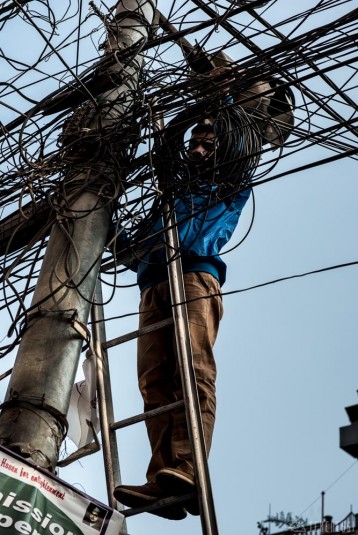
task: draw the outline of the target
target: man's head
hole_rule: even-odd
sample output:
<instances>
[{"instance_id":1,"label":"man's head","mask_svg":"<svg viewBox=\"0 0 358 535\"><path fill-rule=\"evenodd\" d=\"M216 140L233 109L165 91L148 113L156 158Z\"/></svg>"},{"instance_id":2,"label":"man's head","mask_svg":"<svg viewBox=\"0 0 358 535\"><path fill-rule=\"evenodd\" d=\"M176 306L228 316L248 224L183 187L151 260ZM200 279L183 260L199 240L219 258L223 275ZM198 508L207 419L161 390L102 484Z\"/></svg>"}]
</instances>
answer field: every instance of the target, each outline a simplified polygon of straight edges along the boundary
<instances>
[{"instance_id":1,"label":"man's head","mask_svg":"<svg viewBox=\"0 0 358 535\"><path fill-rule=\"evenodd\" d=\"M97 522L99 518L100 510L98 507L95 507L90 513L90 521L91 523L95 523Z\"/></svg>"},{"instance_id":2,"label":"man's head","mask_svg":"<svg viewBox=\"0 0 358 535\"><path fill-rule=\"evenodd\" d=\"M210 123L205 121L205 122L197 124L192 130L191 135L189 142L189 146L188 153L190 158L194 160L200 161L205 160L209 158L214 154L215 148L215 135L213 127Z\"/></svg>"}]
</instances>

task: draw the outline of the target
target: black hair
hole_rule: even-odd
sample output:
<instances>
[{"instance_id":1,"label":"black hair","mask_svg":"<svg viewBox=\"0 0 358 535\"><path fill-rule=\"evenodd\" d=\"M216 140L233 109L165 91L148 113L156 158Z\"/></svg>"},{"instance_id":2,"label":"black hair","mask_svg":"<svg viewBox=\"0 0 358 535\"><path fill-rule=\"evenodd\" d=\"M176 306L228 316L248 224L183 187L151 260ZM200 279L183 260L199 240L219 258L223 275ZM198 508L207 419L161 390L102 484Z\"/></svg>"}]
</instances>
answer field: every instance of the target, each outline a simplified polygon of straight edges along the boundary
<instances>
[{"instance_id":1,"label":"black hair","mask_svg":"<svg viewBox=\"0 0 358 535\"><path fill-rule=\"evenodd\" d=\"M209 132L214 132L214 126L210 124L202 123L197 123L191 131L191 135L196 134L201 134Z\"/></svg>"}]
</instances>

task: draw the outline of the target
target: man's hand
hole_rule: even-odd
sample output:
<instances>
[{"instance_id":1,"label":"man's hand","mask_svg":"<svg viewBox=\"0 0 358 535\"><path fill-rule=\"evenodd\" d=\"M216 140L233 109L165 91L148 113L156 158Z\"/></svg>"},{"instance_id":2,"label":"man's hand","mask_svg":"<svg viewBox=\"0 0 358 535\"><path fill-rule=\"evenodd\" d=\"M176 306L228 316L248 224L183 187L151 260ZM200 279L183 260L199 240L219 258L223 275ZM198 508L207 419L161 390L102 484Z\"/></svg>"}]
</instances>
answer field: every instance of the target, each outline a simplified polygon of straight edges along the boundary
<instances>
[{"instance_id":1,"label":"man's hand","mask_svg":"<svg viewBox=\"0 0 358 535\"><path fill-rule=\"evenodd\" d=\"M218 67L214 69L208 73L208 77L211 78L224 94L229 95L231 86L235 78L233 68L228 66L224 66L222 67Z\"/></svg>"}]
</instances>

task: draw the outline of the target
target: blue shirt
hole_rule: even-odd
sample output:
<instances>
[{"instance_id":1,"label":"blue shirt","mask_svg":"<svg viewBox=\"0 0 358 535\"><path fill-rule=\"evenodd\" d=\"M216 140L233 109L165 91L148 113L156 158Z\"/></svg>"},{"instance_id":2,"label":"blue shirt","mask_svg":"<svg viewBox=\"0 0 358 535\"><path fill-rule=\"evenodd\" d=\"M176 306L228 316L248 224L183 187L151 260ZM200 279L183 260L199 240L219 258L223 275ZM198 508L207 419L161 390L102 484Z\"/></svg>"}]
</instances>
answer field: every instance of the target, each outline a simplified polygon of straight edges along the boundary
<instances>
[{"instance_id":1,"label":"blue shirt","mask_svg":"<svg viewBox=\"0 0 358 535\"><path fill-rule=\"evenodd\" d=\"M220 251L230 239L238 223L242 210L250 195L252 189L248 188L234 195L228 200L223 201L215 198L215 188L209 188L203 195L193 194L187 195L182 199L175 200L175 209L178 226L183 273L202 271L210 273L218 279L222 286L226 279L226 265L219 255ZM168 278L164 237L161 233L151 241L151 245L163 244L162 248L148 253L141 260L137 268L137 280L141 291L146 288L154 285ZM161 217L153 226L152 230L153 234L160 232L163 226Z\"/></svg>"}]
</instances>

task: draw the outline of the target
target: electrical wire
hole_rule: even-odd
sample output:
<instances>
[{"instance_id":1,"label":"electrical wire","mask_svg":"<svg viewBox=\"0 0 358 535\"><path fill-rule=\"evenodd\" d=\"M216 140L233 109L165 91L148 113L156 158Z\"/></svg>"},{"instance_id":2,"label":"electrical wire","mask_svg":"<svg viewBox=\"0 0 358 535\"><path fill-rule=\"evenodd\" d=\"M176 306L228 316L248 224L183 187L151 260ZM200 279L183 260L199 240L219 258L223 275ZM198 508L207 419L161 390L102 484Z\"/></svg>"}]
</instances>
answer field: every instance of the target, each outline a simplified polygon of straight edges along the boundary
<instances>
[{"instance_id":1,"label":"electrical wire","mask_svg":"<svg viewBox=\"0 0 358 535\"><path fill-rule=\"evenodd\" d=\"M70 211L74 196L85 190L95 191L100 201L112 207L113 217L102 266L111 265L104 280L111 289L108 301L112 300L121 286L120 273L127 268L119 261L126 253L118 243L124 229L131 244L129 255L138 260L154 248L147 235L153 228L167 199L173 194L186 198L187 218L200 217L202 226L207 219L210 205L219 199L228 206L230 198L247 186L253 187L344 158L356 158L357 110L355 94L358 83L356 44L358 26L356 10L351 0L313 2L306 10L294 5L290 16L277 20L273 8L281 2L242 2L238 7L225 0L215 2L212 10L200 0L176 0L165 4L162 24L152 31L149 41L115 56L106 52L106 25L115 23L112 9L101 3L101 12L93 2L87 14L81 0L64 2L53 8L47 0L7 1L0 10L0 21L3 38L0 50L0 60L5 77L0 87L2 118L0 133L1 210L0 237L2 294L0 298L0 310L8 310L9 323L2 327L11 334L9 344L0 348L3 356L18 344L41 263L49 229L54 220L61 219L65 228L71 228ZM280 80L282 91L292 92L296 101L294 106L295 128L286 132L284 143L272 147L264 137L260 112L230 103L205 72L194 72L188 65L188 44L204 51L208 59L224 51L235 55L228 89L235 101L256 84L266 80ZM131 120L120 118L112 129L100 128L90 131L89 125L98 112L101 92L112 90L118 82L108 71L114 60L129 66L141 47L147 60L137 90L130 90L133 101ZM214 117L217 144L210 174L206 173L206 189L201 186L202 172L188 157L188 132L204 115ZM25 33L34 45L18 57L12 45L11 35ZM151 125L160 114L166 126L164 133L153 132ZM266 118L266 127L280 134L280 123ZM300 165L289 165L297 153L305 157ZM75 275L74 267L62 284L68 284ZM87 212L76 212L75 218L86 217ZM76 249L68 231L68 246ZM192 201L194 196L200 198L201 206ZM164 242L159 231L156 242ZM283 103L278 100L275 105L277 111ZM100 162L106 160L105 174ZM131 79L122 82L131 88ZM314 158L306 158L315 148ZM252 227L253 215L246 236ZM262 98L271 94L269 88Z\"/></svg>"}]
</instances>

